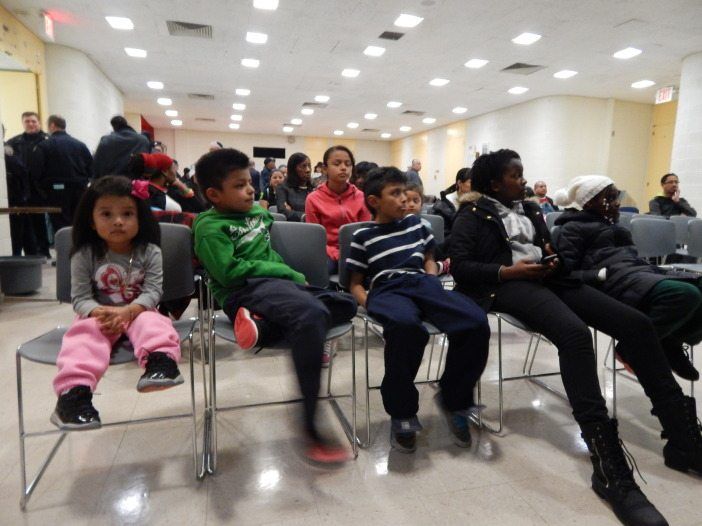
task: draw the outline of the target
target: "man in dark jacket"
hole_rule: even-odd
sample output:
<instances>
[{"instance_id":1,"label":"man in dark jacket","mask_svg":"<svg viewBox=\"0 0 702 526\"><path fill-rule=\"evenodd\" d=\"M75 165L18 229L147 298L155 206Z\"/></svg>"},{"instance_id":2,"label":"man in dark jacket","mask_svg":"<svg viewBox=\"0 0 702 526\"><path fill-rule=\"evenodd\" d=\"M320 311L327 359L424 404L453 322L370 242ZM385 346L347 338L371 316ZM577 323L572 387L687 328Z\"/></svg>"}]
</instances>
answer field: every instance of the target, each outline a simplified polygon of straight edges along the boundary
<instances>
[{"instance_id":1,"label":"man in dark jacket","mask_svg":"<svg viewBox=\"0 0 702 526\"><path fill-rule=\"evenodd\" d=\"M29 198L29 177L26 169L9 145L5 145L4 150L4 158L6 170L7 195L9 207L26 206ZM33 234L29 214L11 214L9 218L12 252L12 256L21 256L24 250L24 255L36 255L36 242ZM1 138L4 142L5 127L0 124Z\"/></svg>"},{"instance_id":2,"label":"man in dark jacket","mask_svg":"<svg viewBox=\"0 0 702 526\"><path fill-rule=\"evenodd\" d=\"M661 182L662 190L664 195L653 198L649 203L649 213L653 215L660 215L668 217L675 215L684 215L692 217L696 217L696 211L684 198L680 197L679 180L676 174L672 173L668 173L661 178Z\"/></svg>"},{"instance_id":3,"label":"man in dark jacket","mask_svg":"<svg viewBox=\"0 0 702 526\"><path fill-rule=\"evenodd\" d=\"M260 190L263 191L269 186L271 174L276 168L275 159L269 157L264 160L264 167L260 173Z\"/></svg>"},{"instance_id":4,"label":"man in dark jacket","mask_svg":"<svg viewBox=\"0 0 702 526\"><path fill-rule=\"evenodd\" d=\"M128 175L127 165L131 155L139 153L149 153L150 144L148 139L134 130L127 122L123 116L117 115L112 118L110 122L114 132L102 137L96 150L93 163L93 174L96 179L104 175Z\"/></svg>"},{"instance_id":5,"label":"man in dark jacket","mask_svg":"<svg viewBox=\"0 0 702 526\"><path fill-rule=\"evenodd\" d=\"M41 142L48 139L48 135L42 131L38 113L31 111L27 111L22 114L23 133L10 139L7 143L11 148L20 163L26 168L30 166L35 147ZM31 214L29 218L38 253L50 258L48 237L45 214ZM32 178L28 173L29 197L25 205L32 206L46 206L46 198L37 181Z\"/></svg>"},{"instance_id":6,"label":"man in dark jacket","mask_svg":"<svg viewBox=\"0 0 702 526\"><path fill-rule=\"evenodd\" d=\"M48 125L51 135L49 139L38 144L30 164L30 172L46 194L49 206L61 207L62 212L57 214L49 214L54 231L72 224L75 209L90 179L92 172L92 157L85 144L66 133L66 120L59 116L53 115L48 118Z\"/></svg>"}]
</instances>

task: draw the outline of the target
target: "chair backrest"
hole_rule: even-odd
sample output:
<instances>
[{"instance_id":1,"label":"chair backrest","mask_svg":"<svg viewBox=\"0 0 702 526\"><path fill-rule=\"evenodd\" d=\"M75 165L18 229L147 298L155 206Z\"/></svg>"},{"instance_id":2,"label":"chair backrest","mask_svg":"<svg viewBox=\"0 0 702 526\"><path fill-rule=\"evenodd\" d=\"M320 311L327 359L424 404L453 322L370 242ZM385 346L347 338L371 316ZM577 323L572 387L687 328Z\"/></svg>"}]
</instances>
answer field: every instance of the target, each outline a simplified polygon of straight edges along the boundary
<instances>
[{"instance_id":1,"label":"chair backrest","mask_svg":"<svg viewBox=\"0 0 702 526\"><path fill-rule=\"evenodd\" d=\"M550 228L550 234L552 246L555 250L558 245L559 238L562 227L561 225L557 225Z\"/></svg>"},{"instance_id":2,"label":"chair backrest","mask_svg":"<svg viewBox=\"0 0 702 526\"><path fill-rule=\"evenodd\" d=\"M702 219L691 219L688 223L688 255L699 258L702 258Z\"/></svg>"},{"instance_id":3,"label":"chair backrest","mask_svg":"<svg viewBox=\"0 0 702 526\"><path fill-rule=\"evenodd\" d=\"M163 290L162 301L166 301L190 296L194 290L194 281L192 261L192 232L187 226L176 224L160 223L163 266ZM72 227L66 227L58 231L55 236L55 246L57 253L57 287L57 299L63 303L71 303L71 295L70 249L72 244Z\"/></svg>"},{"instance_id":4,"label":"chair backrest","mask_svg":"<svg viewBox=\"0 0 702 526\"><path fill-rule=\"evenodd\" d=\"M278 210L276 205L271 205L270 207L269 205L268 211L271 213L278 213Z\"/></svg>"},{"instance_id":5,"label":"chair backrest","mask_svg":"<svg viewBox=\"0 0 702 526\"><path fill-rule=\"evenodd\" d=\"M287 265L304 274L309 284L320 287L327 287L329 283L329 275L326 251L326 230L318 224L282 221L275 221L271 228L271 245L274 250L279 253Z\"/></svg>"},{"instance_id":6,"label":"chair backrest","mask_svg":"<svg viewBox=\"0 0 702 526\"><path fill-rule=\"evenodd\" d=\"M631 228L630 224L633 217L637 215L637 213L620 211L620 215L619 217L618 224L622 227L628 230Z\"/></svg>"},{"instance_id":7,"label":"chair backrest","mask_svg":"<svg viewBox=\"0 0 702 526\"><path fill-rule=\"evenodd\" d=\"M274 221L287 221L287 219L284 214L275 212L270 212L270 208L269 211L273 217Z\"/></svg>"},{"instance_id":8,"label":"chair backrest","mask_svg":"<svg viewBox=\"0 0 702 526\"><path fill-rule=\"evenodd\" d=\"M676 252L675 231L675 225L669 221L663 221L649 217L636 216L631 221L631 231L633 240L638 252L641 257L662 257Z\"/></svg>"},{"instance_id":9,"label":"chair backrest","mask_svg":"<svg viewBox=\"0 0 702 526\"><path fill-rule=\"evenodd\" d=\"M564 212L559 211L555 211L549 213L545 215L545 221L547 226L549 230L553 227L554 227L556 219Z\"/></svg>"},{"instance_id":10,"label":"chair backrest","mask_svg":"<svg viewBox=\"0 0 702 526\"><path fill-rule=\"evenodd\" d=\"M422 214L421 218L426 220L430 223L433 235L437 244L442 244L444 241L444 220L442 216L429 214Z\"/></svg>"},{"instance_id":11,"label":"chair backrest","mask_svg":"<svg viewBox=\"0 0 702 526\"><path fill-rule=\"evenodd\" d=\"M633 206L623 206L620 208L620 212L634 213L637 214L640 212L638 208Z\"/></svg>"},{"instance_id":12,"label":"chair backrest","mask_svg":"<svg viewBox=\"0 0 702 526\"><path fill-rule=\"evenodd\" d=\"M679 245L683 245L687 244L689 236L689 232L688 225L690 218L686 216L682 215L672 216L668 219L674 223L675 227L676 235L676 243Z\"/></svg>"},{"instance_id":13,"label":"chair backrest","mask_svg":"<svg viewBox=\"0 0 702 526\"><path fill-rule=\"evenodd\" d=\"M340 286L345 289L348 290L350 276L346 266L346 260L350 252L350 247L354 232L361 228L371 225L373 222L357 222L343 225L339 231L339 247L340 251L339 268L338 273Z\"/></svg>"}]
</instances>

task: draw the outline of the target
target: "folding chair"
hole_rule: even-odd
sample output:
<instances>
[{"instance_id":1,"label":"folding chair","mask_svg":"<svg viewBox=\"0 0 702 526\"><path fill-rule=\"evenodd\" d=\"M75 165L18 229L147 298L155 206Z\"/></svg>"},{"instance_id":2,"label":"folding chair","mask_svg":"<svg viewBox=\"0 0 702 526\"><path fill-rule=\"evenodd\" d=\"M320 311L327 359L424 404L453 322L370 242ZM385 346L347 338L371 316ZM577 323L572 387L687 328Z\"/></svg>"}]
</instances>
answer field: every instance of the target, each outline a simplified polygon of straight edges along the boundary
<instances>
[{"instance_id":1,"label":"folding chair","mask_svg":"<svg viewBox=\"0 0 702 526\"><path fill-rule=\"evenodd\" d=\"M380 325L365 310L359 307L359 311L357 315L364 323L365 376L366 427L366 441L359 441L360 447L365 448L369 447L371 443L370 403L369 405L370 391L380 389L379 385L374 386L370 385L369 370L369 330L373 332L382 338L382 333L373 327ZM350 277L346 264L346 260L350 252L350 247L354 232L359 229L369 226L371 222L360 222L343 225L339 231L339 246L340 250L339 269L339 284L344 290L348 290ZM430 380L431 360L433 354L436 336L443 333L430 322L422 321L432 339L427 375L427 379L415 381L416 385L427 384L437 383L439 375L437 369L437 380Z\"/></svg>"},{"instance_id":2,"label":"folding chair","mask_svg":"<svg viewBox=\"0 0 702 526\"><path fill-rule=\"evenodd\" d=\"M57 429L30 432L25 429L22 372L22 359L38 363L55 366L66 327L60 326L18 346L16 353L18 411L18 430L20 446L20 465L22 489L20 508L24 510L36 487L69 432ZM194 280L191 261L191 231L186 226L173 224L160 224L164 269L163 292L162 301L193 295L194 290ZM195 405L193 347L193 331L198 320L192 319L173 323L181 341L188 339L189 347L190 388L191 408L190 413L103 423L102 428L131 424L136 424L191 417L192 421L193 461L196 478L201 479L204 473L198 463L198 454L196 431L197 418ZM71 227L60 229L55 236L55 245L57 253L56 288L58 302L71 303L70 267ZM53 434L60 435L31 482L27 485L26 439ZM130 345L120 344L111 359L111 365L126 363L135 359ZM200 330L201 346L204 338Z\"/></svg>"},{"instance_id":3,"label":"folding chair","mask_svg":"<svg viewBox=\"0 0 702 526\"><path fill-rule=\"evenodd\" d=\"M270 207L269 205L268 211L271 213L278 213L278 209L276 205L271 205Z\"/></svg>"},{"instance_id":4,"label":"folding chair","mask_svg":"<svg viewBox=\"0 0 702 526\"><path fill-rule=\"evenodd\" d=\"M294 269L304 274L309 284L320 287L326 287L329 282L328 268L326 262L326 233L322 225L297 222L275 222L271 229L271 247L278 252L286 263ZM209 387L205 407L206 421L209 428L207 439L209 452L205 463L208 474L215 474L217 467L217 414L221 412L302 402L303 398L298 398L269 402L257 402L219 408L217 404L216 379L216 358L214 350L217 336L229 342L236 342L232 324L226 316L215 314L213 299L208 286L207 305L207 319L209 324L207 345L209 360ZM329 365L326 389L326 395L318 398L329 402L352 446L354 457L358 455L356 426L355 329L351 321L333 327L327 332L326 341L333 340L350 333L351 341L351 368L352 382L350 395L337 395L332 392L333 357ZM351 398L351 423L347 418L338 403L339 398Z\"/></svg>"},{"instance_id":5,"label":"folding chair","mask_svg":"<svg viewBox=\"0 0 702 526\"><path fill-rule=\"evenodd\" d=\"M281 213L274 212L270 212L270 208L269 211L273 217L274 221L280 221L278 222L287 221L287 219L285 215Z\"/></svg>"},{"instance_id":6,"label":"folding chair","mask_svg":"<svg viewBox=\"0 0 702 526\"><path fill-rule=\"evenodd\" d=\"M544 218L547 226L549 230L555 226L555 222L558 217L564 213L560 211L555 211L547 214L546 214Z\"/></svg>"},{"instance_id":7,"label":"folding chair","mask_svg":"<svg viewBox=\"0 0 702 526\"><path fill-rule=\"evenodd\" d=\"M664 219L654 219L653 216L637 216L632 219L631 224L631 232L633 241L637 249L639 256L643 258L654 258L659 263L666 255L674 253L676 249L676 242L675 225L671 222Z\"/></svg>"},{"instance_id":8,"label":"folding chair","mask_svg":"<svg viewBox=\"0 0 702 526\"><path fill-rule=\"evenodd\" d=\"M682 247L688 244L689 236L689 222L692 219L686 216L681 215L677 216L672 216L668 219L675 225L675 238L676 244Z\"/></svg>"},{"instance_id":9,"label":"folding chair","mask_svg":"<svg viewBox=\"0 0 702 526\"><path fill-rule=\"evenodd\" d=\"M625 229L630 230L630 224L633 217L639 214L632 212L620 211L620 215L618 220L618 224Z\"/></svg>"},{"instance_id":10,"label":"folding chair","mask_svg":"<svg viewBox=\"0 0 702 526\"><path fill-rule=\"evenodd\" d=\"M687 255L697 258L702 258L702 219L688 219ZM702 264L696 263L676 263L672 265L672 267L679 270L683 270L702 274Z\"/></svg>"},{"instance_id":11,"label":"folding chair","mask_svg":"<svg viewBox=\"0 0 702 526\"><path fill-rule=\"evenodd\" d=\"M421 218L426 220L431 226L432 232L434 236L436 244L442 244L445 238L444 235L444 220L442 216L422 213Z\"/></svg>"}]
</instances>

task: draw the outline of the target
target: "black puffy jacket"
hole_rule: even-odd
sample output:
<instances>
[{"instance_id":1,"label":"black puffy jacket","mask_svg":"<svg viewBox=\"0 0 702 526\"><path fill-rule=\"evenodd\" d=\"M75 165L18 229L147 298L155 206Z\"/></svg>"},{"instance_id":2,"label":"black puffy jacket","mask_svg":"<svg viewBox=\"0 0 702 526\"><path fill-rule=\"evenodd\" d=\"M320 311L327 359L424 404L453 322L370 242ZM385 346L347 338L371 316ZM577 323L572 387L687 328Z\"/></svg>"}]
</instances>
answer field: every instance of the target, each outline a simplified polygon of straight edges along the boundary
<instances>
[{"instance_id":1,"label":"black puffy jacket","mask_svg":"<svg viewBox=\"0 0 702 526\"><path fill-rule=\"evenodd\" d=\"M666 279L678 279L696 281L700 277L693 274L666 270L651 264L639 257L629 230L616 224L612 225L593 213L586 211L572 211L563 213L556 221L556 225L561 227L557 239L557 250L566 265L575 270L594 270L607 269L606 279L597 286L604 292L629 305L637 307L648 292L660 281Z\"/></svg>"}]
</instances>

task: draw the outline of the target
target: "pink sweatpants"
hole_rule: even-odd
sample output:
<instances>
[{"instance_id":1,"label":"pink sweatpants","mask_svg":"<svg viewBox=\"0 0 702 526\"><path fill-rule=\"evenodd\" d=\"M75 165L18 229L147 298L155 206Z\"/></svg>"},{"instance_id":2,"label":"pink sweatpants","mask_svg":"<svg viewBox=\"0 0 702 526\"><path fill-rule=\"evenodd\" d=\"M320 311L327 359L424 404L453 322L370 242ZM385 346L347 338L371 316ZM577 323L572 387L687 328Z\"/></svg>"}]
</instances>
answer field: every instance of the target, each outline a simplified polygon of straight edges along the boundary
<instances>
[{"instance_id":1,"label":"pink sweatpants","mask_svg":"<svg viewBox=\"0 0 702 526\"><path fill-rule=\"evenodd\" d=\"M64 336L60 352L57 359L58 373L54 379L53 386L57 396L67 390L80 385L89 386L93 392L109 365L112 347L115 341L119 338L120 334L108 336L102 333L96 318L76 318ZM138 315L127 328L126 334L133 347L139 365L144 368L149 353L158 351L166 354L178 363L181 357L179 338L169 319L155 311L145 311Z\"/></svg>"}]
</instances>

